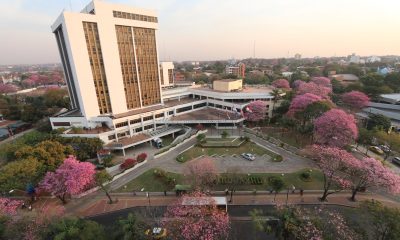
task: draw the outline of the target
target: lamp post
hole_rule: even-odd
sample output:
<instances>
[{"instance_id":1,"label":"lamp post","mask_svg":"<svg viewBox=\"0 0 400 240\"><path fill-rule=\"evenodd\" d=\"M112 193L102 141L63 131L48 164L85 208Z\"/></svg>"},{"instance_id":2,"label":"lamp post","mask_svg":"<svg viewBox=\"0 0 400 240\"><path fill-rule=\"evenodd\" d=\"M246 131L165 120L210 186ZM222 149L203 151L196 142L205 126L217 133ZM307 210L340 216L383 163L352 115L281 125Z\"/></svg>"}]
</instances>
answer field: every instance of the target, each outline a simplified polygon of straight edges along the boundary
<instances>
[{"instance_id":1,"label":"lamp post","mask_svg":"<svg viewBox=\"0 0 400 240\"><path fill-rule=\"evenodd\" d=\"M149 207L151 205L150 198L150 194L147 190L146 195L147 199L148 197L148 201ZM144 192L145 190L145 188L143 188L142 187L141 192Z\"/></svg>"}]
</instances>

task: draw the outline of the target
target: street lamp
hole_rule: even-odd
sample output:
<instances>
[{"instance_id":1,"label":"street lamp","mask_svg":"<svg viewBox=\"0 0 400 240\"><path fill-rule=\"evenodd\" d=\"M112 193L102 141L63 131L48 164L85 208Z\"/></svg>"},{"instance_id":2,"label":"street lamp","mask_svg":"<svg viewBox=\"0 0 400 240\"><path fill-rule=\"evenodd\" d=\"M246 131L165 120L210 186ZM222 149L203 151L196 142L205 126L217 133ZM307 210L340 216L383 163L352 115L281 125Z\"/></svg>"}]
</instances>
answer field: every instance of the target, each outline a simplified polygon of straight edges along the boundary
<instances>
[{"instance_id":1,"label":"street lamp","mask_svg":"<svg viewBox=\"0 0 400 240\"><path fill-rule=\"evenodd\" d=\"M150 194L147 190L146 195L146 196L148 199L149 207L151 205L150 200ZM141 192L144 192L145 188L143 188L142 187Z\"/></svg>"}]
</instances>

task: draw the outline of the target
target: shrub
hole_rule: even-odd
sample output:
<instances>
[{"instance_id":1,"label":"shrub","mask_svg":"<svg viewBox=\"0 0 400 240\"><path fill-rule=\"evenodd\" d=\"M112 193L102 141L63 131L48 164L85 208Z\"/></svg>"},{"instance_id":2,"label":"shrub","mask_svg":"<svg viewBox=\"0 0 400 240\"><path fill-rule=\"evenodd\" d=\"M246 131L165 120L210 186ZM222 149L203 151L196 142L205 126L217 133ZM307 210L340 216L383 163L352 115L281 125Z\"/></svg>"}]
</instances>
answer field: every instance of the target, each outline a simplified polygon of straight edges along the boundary
<instances>
[{"instance_id":1,"label":"shrub","mask_svg":"<svg viewBox=\"0 0 400 240\"><path fill-rule=\"evenodd\" d=\"M279 162L283 161L283 157L280 155L276 155L273 159L274 162Z\"/></svg>"},{"instance_id":2,"label":"shrub","mask_svg":"<svg viewBox=\"0 0 400 240\"><path fill-rule=\"evenodd\" d=\"M249 177L250 184L255 185L261 185L263 182L261 178L259 177Z\"/></svg>"},{"instance_id":3,"label":"shrub","mask_svg":"<svg viewBox=\"0 0 400 240\"><path fill-rule=\"evenodd\" d=\"M120 167L123 171L124 170L134 167L137 163L138 162L134 159L129 159L131 158L127 159L120 165Z\"/></svg>"},{"instance_id":4,"label":"shrub","mask_svg":"<svg viewBox=\"0 0 400 240\"><path fill-rule=\"evenodd\" d=\"M305 181L310 181L311 179L311 173L309 172L303 172L300 174L300 178Z\"/></svg>"},{"instance_id":5,"label":"shrub","mask_svg":"<svg viewBox=\"0 0 400 240\"><path fill-rule=\"evenodd\" d=\"M146 160L147 156L147 154L146 153L142 153L138 155L137 158L137 162L140 163Z\"/></svg>"},{"instance_id":6,"label":"shrub","mask_svg":"<svg viewBox=\"0 0 400 240\"><path fill-rule=\"evenodd\" d=\"M102 160L105 167L111 167L112 165L113 156L111 155L107 155L109 156L104 157Z\"/></svg>"},{"instance_id":7,"label":"shrub","mask_svg":"<svg viewBox=\"0 0 400 240\"><path fill-rule=\"evenodd\" d=\"M155 169L153 173L156 177L161 178L162 178L166 177L167 173L163 170L159 169Z\"/></svg>"},{"instance_id":8,"label":"shrub","mask_svg":"<svg viewBox=\"0 0 400 240\"><path fill-rule=\"evenodd\" d=\"M224 130L221 134L221 137L225 139L226 138L230 135L229 134L228 132Z\"/></svg>"}]
</instances>

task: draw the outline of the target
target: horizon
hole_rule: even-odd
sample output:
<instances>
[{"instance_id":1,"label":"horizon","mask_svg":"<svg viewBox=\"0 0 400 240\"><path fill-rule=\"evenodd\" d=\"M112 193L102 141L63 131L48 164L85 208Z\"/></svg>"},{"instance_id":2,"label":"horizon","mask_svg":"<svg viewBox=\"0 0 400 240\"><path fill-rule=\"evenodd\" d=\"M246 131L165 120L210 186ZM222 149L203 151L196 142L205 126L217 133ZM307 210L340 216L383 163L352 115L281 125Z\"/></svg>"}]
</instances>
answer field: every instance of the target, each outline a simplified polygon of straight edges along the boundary
<instances>
[{"instance_id":1,"label":"horizon","mask_svg":"<svg viewBox=\"0 0 400 240\"><path fill-rule=\"evenodd\" d=\"M250 58L263 59L292 58L298 52L303 58L326 57L345 57L353 53L363 56L381 56L400 55L400 49L397 45L400 40L400 34L394 31L400 24L396 11L400 6L400 2L389 0L379 2L371 0L356 0L349 2L342 0L331 2L314 2L310 0L288 0L284 2L275 0L264 1L256 0L251 4L243 5L237 0L215 2L208 0L199 1L157 0L142 1L136 0L108 0L107 2L117 3L142 8L153 9L158 12L159 19L158 42L159 60L179 62L190 61L223 61L229 59L243 59ZM46 0L40 0L33 2L25 0L7 0L0 2L0 24L3 30L0 34L0 65L49 64L61 62L54 37L50 29L51 25L62 11L66 9L78 12L91 1L83 0L64 0L55 2Z\"/></svg>"}]
</instances>

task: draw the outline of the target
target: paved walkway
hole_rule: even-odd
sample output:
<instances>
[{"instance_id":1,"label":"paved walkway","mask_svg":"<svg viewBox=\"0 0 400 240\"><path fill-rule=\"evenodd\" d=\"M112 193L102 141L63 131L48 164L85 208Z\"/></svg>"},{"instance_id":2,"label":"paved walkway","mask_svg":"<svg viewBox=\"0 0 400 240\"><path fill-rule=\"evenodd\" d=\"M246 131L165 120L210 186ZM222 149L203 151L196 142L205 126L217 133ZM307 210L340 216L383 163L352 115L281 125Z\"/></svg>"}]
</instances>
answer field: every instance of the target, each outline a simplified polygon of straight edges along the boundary
<instances>
[{"instance_id":1,"label":"paved walkway","mask_svg":"<svg viewBox=\"0 0 400 240\"><path fill-rule=\"evenodd\" d=\"M321 193L309 192L311 193L305 193L302 198L298 193L293 194L289 192L288 199L286 193L281 193L277 195L275 201L274 200L275 195L268 193L259 193L255 195L251 194L235 194L233 197L233 201L230 205L273 205L277 203L284 204L286 203L286 198L289 204L333 204L354 207L358 206L359 202L363 200L372 199L380 201L388 206L395 207L400 207L400 203L375 194L364 193L357 196L357 202L349 201L350 193L339 193L328 196L328 202L321 202L317 199L321 196ZM177 200L177 198L172 192L167 196L159 196L163 193L150 193L150 199L143 194L139 196L134 196L127 194L113 195L113 198L118 198L118 202L113 204L108 204L108 199L104 197L100 197L93 203L84 208L77 209L74 214L81 216L90 216L107 213L127 208L139 206L167 206Z\"/></svg>"}]
</instances>

